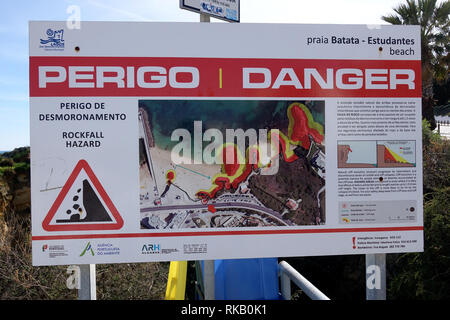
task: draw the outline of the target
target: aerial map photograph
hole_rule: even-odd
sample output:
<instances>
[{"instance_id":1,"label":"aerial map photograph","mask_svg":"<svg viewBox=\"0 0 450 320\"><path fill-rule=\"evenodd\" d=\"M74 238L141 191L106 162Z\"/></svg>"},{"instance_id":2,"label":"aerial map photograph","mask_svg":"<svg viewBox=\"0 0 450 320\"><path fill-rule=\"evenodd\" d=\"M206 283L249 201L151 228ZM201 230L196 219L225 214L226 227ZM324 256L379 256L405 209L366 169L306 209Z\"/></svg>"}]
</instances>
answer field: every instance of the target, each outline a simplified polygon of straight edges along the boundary
<instances>
[{"instance_id":1,"label":"aerial map photograph","mask_svg":"<svg viewBox=\"0 0 450 320\"><path fill-rule=\"evenodd\" d=\"M228 100L139 100L139 148L141 229L233 228L252 227L282 227L325 224L325 101Z\"/></svg>"}]
</instances>

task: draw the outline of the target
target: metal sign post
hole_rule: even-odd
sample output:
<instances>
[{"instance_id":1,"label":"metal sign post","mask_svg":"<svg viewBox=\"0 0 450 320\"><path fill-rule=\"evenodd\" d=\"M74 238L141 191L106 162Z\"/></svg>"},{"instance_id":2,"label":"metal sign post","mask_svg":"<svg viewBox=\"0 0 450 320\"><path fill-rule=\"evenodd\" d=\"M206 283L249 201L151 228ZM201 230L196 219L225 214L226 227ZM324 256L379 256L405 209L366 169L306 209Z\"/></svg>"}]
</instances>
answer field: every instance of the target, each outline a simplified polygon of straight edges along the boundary
<instances>
[{"instance_id":1,"label":"metal sign post","mask_svg":"<svg viewBox=\"0 0 450 320\"><path fill-rule=\"evenodd\" d=\"M205 14L200 14L200 22L210 22L210 16Z\"/></svg>"},{"instance_id":2,"label":"metal sign post","mask_svg":"<svg viewBox=\"0 0 450 320\"><path fill-rule=\"evenodd\" d=\"M215 261L213 260L205 260L204 263L204 299L207 300L215 300Z\"/></svg>"},{"instance_id":3,"label":"metal sign post","mask_svg":"<svg viewBox=\"0 0 450 320\"><path fill-rule=\"evenodd\" d=\"M366 300L386 300L386 254L366 254Z\"/></svg>"},{"instance_id":4,"label":"metal sign post","mask_svg":"<svg viewBox=\"0 0 450 320\"><path fill-rule=\"evenodd\" d=\"M80 278L80 286L78 292L78 300L96 300L96 271L95 264L87 264L85 265L80 265L80 272L79 276Z\"/></svg>"},{"instance_id":5,"label":"metal sign post","mask_svg":"<svg viewBox=\"0 0 450 320\"><path fill-rule=\"evenodd\" d=\"M214 300L215 298L215 265L214 260L205 260L204 263L204 280L204 299L207 300ZM209 23L210 21L210 16L205 14L200 14L200 22L204 22Z\"/></svg>"}]
</instances>

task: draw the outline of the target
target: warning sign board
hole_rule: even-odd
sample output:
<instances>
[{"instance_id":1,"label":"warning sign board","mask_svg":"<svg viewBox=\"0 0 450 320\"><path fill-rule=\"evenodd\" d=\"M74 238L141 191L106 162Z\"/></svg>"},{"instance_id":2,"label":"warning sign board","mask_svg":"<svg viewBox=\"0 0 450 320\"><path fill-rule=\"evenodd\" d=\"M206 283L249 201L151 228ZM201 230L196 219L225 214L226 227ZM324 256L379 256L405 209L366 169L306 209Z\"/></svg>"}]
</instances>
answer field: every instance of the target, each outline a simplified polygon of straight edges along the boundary
<instances>
[{"instance_id":1,"label":"warning sign board","mask_svg":"<svg viewBox=\"0 0 450 320\"><path fill-rule=\"evenodd\" d=\"M108 195L90 167L88 163L84 160L80 160L69 177L49 211L42 224L43 228L47 231L93 230L109 230L120 229L123 225L123 220Z\"/></svg>"},{"instance_id":2,"label":"warning sign board","mask_svg":"<svg viewBox=\"0 0 450 320\"><path fill-rule=\"evenodd\" d=\"M30 101L31 189L33 265L118 263L275 257L414 252L423 250L420 27L414 26L319 25L273 24L83 22L82 29L68 29L65 22L30 22ZM214 9L205 1L201 1L205 10Z\"/></svg>"}]
</instances>

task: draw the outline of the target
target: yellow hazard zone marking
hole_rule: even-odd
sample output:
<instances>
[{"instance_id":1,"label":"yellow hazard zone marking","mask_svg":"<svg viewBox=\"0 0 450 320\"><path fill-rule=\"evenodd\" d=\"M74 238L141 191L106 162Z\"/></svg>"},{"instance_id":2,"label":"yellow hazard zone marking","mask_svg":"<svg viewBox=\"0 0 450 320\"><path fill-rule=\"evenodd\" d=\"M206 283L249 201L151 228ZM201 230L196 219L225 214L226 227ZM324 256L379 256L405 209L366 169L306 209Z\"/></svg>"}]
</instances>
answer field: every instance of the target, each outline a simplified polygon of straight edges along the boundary
<instances>
[{"instance_id":1,"label":"yellow hazard zone marking","mask_svg":"<svg viewBox=\"0 0 450 320\"><path fill-rule=\"evenodd\" d=\"M409 163L409 162L399 155L393 151L389 148L385 146L386 148L391 154L397 162L404 163Z\"/></svg>"}]
</instances>

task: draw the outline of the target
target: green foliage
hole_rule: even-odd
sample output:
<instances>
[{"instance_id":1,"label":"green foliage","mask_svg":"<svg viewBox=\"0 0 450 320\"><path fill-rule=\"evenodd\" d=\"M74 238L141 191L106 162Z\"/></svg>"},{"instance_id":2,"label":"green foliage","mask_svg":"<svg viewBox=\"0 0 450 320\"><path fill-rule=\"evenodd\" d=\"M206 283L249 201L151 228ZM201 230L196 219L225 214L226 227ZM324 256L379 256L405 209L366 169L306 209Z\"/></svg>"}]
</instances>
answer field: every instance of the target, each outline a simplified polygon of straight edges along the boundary
<instances>
[{"instance_id":1,"label":"green foliage","mask_svg":"<svg viewBox=\"0 0 450 320\"><path fill-rule=\"evenodd\" d=\"M13 167L16 172L16 173L20 174L21 173L28 173L28 172L30 168L30 164L25 162L18 162L20 163L15 163Z\"/></svg>"},{"instance_id":2,"label":"green foliage","mask_svg":"<svg viewBox=\"0 0 450 320\"><path fill-rule=\"evenodd\" d=\"M442 139L440 135L432 130L429 122L425 119L423 119L422 122L422 143L424 148L425 148L431 144L429 143L435 143L441 141Z\"/></svg>"},{"instance_id":3,"label":"green foliage","mask_svg":"<svg viewBox=\"0 0 450 320\"><path fill-rule=\"evenodd\" d=\"M426 120L423 120L423 129L422 133L423 147L423 178L424 194L434 190L441 189L450 186L450 140L442 139L439 134L430 130L430 126Z\"/></svg>"},{"instance_id":4,"label":"green foliage","mask_svg":"<svg viewBox=\"0 0 450 320\"><path fill-rule=\"evenodd\" d=\"M25 162L29 163L30 148L28 147L19 147L21 148L16 148L12 151L3 153L2 156L2 157L11 159L15 162Z\"/></svg>"},{"instance_id":5,"label":"green foliage","mask_svg":"<svg viewBox=\"0 0 450 320\"><path fill-rule=\"evenodd\" d=\"M0 176L10 177L16 174L29 174L30 164L29 155L29 151L30 151L29 147L20 147L22 148L17 148L10 152L3 153L0 157Z\"/></svg>"},{"instance_id":6,"label":"green foliage","mask_svg":"<svg viewBox=\"0 0 450 320\"><path fill-rule=\"evenodd\" d=\"M395 260L389 263L390 272L393 276L388 282L389 289L388 293L389 299L450 300L450 216L447 211L450 206L450 187L446 187L435 191L426 195L424 207L424 253L410 253L398 255Z\"/></svg>"},{"instance_id":7,"label":"green foliage","mask_svg":"<svg viewBox=\"0 0 450 320\"><path fill-rule=\"evenodd\" d=\"M0 167L9 167L13 166L14 162L13 160L9 158L5 158L1 156L0 157Z\"/></svg>"},{"instance_id":8,"label":"green foliage","mask_svg":"<svg viewBox=\"0 0 450 320\"><path fill-rule=\"evenodd\" d=\"M17 174L29 174L30 167L30 163L21 162L19 163L15 163L14 162L12 166L0 166L0 176L11 177L15 176Z\"/></svg>"},{"instance_id":9,"label":"green foliage","mask_svg":"<svg viewBox=\"0 0 450 320\"><path fill-rule=\"evenodd\" d=\"M444 300L450 298L450 216L448 210L450 206L450 140L442 139L438 134L431 131L428 121L423 120L423 166L424 202L424 253L410 253L395 255L388 255L388 267L389 271L388 286L388 299L396 299Z\"/></svg>"},{"instance_id":10,"label":"green foliage","mask_svg":"<svg viewBox=\"0 0 450 320\"><path fill-rule=\"evenodd\" d=\"M14 178L15 174L15 171L13 166L9 166L7 167L0 167L0 177L2 177L2 176L8 179L10 178Z\"/></svg>"}]
</instances>

